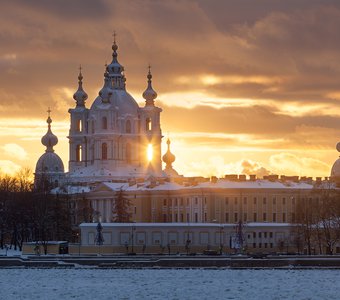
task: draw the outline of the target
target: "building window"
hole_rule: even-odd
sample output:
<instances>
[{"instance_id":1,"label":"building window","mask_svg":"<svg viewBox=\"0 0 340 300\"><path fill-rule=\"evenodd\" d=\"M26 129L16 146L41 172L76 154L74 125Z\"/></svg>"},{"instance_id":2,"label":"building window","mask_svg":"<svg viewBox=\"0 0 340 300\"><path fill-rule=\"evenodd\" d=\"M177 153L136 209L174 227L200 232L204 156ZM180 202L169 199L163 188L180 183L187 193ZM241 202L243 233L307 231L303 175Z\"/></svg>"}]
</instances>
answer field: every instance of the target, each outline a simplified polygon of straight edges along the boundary
<instances>
[{"instance_id":1,"label":"building window","mask_svg":"<svg viewBox=\"0 0 340 300\"><path fill-rule=\"evenodd\" d=\"M198 213L195 213L195 221L197 224L198 220Z\"/></svg>"},{"instance_id":2,"label":"building window","mask_svg":"<svg viewBox=\"0 0 340 300\"><path fill-rule=\"evenodd\" d=\"M255 240L256 236L256 232L253 232L253 237Z\"/></svg>"},{"instance_id":3,"label":"building window","mask_svg":"<svg viewBox=\"0 0 340 300\"><path fill-rule=\"evenodd\" d=\"M238 213L234 213L234 222L236 223L238 220Z\"/></svg>"},{"instance_id":4,"label":"building window","mask_svg":"<svg viewBox=\"0 0 340 300\"><path fill-rule=\"evenodd\" d=\"M82 130L82 121L81 120L77 120L76 125L76 130L79 132L83 131Z\"/></svg>"},{"instance_id":5,"label":"building window","mask_svg":"<svg viewBox=\"0 0 340 300\"><path fill-rule=\"evenodd\" d=\"M182 212L180 215L180 222L184 222L184 216Z\"/></svg>"},{"instance_id":6,"label":"building window","mask_svg":"<svg viewBox=\"0 0 340 300\"><path fill-rule=\"evenodd\" d=\"M206 223L207 221L207 213L204 213L204 219Z\"/></svg>"},{"instance_id":7,"label":"building window","mask_svg":"<svg viewBox=\"0 0 340 300\"><path fill-rule=\"evenodd\" d=\"M167 215L165 214L163 214L163 221L164 223L167 222Z\"/></svg>"},{"instance_id":8,"label":"building window","mask_svg":"<svg viewBox=\"0 0 340 300\"><path fill-rule=\"evenodd\" d=\"M175 206L178 206L178 202L177 198L175 198L174 203Z\"/></svg>"},{"instance_id":9,"label":"building window","mask_svg":"<svg viewBox=\"0 0 340 300\"><path fill-rule=\"evenodd\" d=\"M266 198L264 196L263 200L263 204L266 205Z\"/></svg>"},{"instance_id":10,"label":"building window","mask_svg":"<svg viewBox=\"0 0 340 300\"><path fill-rule=\"evenodd\" d=\"M260 238L262 238L262 233L260 231L258 234L259 239Z\"/></svg>"},{"instance_id":11,"label":"building window","mask_svg":"<svg viewBox=\"0 0 340 300\"><path fill-rule=\"evenodd\" d=\"M257 198L255 196L253 200L254 205L258 204L257 203Z\"/></svg>"},{"instance_id":12,"label":"building window","mask_svg":"<svg viewBox=\"0 0 340 300\"><path fill-rule=\"evenodd\" d=\"M273 222L276 222L276 213L273 213Z\"/></svg>"},{"instance_id":13,"label":"building window","mask_svg":"<svg viewBox=\"0 0 340 300\"><path fill-rule=\"evenodd\" d=\"M273 232L270 232L269 235L270 238L273 238Z\"/></svg>"},{"instance_id":14,"label":"building window","mask_svg":"<svg viewBox=\"0 0 340 300\"><path fill-rule=\"evenodd\" d=\"M267 232L264 232L264 238L267 238Z\"/></svg>"},{"instance_id":15,"label":"building window","mask_svg":"<svg viewBox=\"0 0 340 300\"><path fill-rule=\"evenodd\" d=\"M107 160L107 145L108 144L104 143L102 145L102 160Z\"/></svg>"},{"instance_id":16,"label":"building window","mask_svg":"<svg viewBox=\"0 0 340 300\"><path fill-rule=\"evenodd\" d=\"M294 197L290 198L292 199L292 205L295 205L295 198Z\"/></svg>"},{"instance_id":17,"label":"building window","mask_svg":"<svg viewBox=\"0 0 340 300\"><path fill-rule=\"evenodd\" d=\"M229 213L225 213L225 222L228 223L229 221Z\"/></svg>"},{"instance_id":18,"label":"building window","mask_svg":"<svg viewBox=\"0 0 340 300\"><path fill-rule=\"evenodd\" d=\"M229 201L228 197L225 197L225 205L228 205L228 199Z\"/></svg>"},{"instance_id":19,"label":"building window","mask_svg":"<svg viewBox=\"0 0 340 300\"><path fill-rule=\"evenodd\" d=\"M126 123L126 127L125 130L126 128L126 133L131 133L131 124L130 120L127 120Z\"/></svg>"},{"instance_id":20,"label":"building window","mask_svg":"<svg viewBox=\"0 0 340 300\"><path fill-rule=\"evenodd\" d=\"M243 216L243 221L246 222L247 222L247 213L244 213Z\"/></svg>"},{"instance_id":21,"label":"building window","mask_svg":"<svg viewBox=\"0 0 340 300\"><path fill-rule=\"evenodd\" d=\"M263 221L266 222L267 221L266 218L266 213L263 213Z\"/></svg>"},{"instance_id":22,"label":"building window","mask_svg":"<svg viewBox=\"0 0 340 300\"><path fill-rule=\"evenodd\" d=\"M183 198L180 198L180 205L183 206Z\"/></svg>"},{"instance_id":23,"label":"building window","mask_svg":"<svg viewBox=\"0 0 340 300\"><path fill-rule=\"evenodd\" d=\"M147 118L146 121L146 131L151 131L152 129L152 127L151 118Z\"/></svg>"},{"instance_id":24,"label":"building window","mask_svg":"<svg viewBox=\"0 0 340 300\"><path fill-rule=\"evenodd\" d=\"M237 205L237 197L235 197L234 200L234 204Z\"/></svg>"},{"instance_id":25,"label":"building window","mask_svg":"<svg viewBox=\"0 0 340 300\"><path fill-rule=\"evenodd\" d=\"M176 212L175 217L175 222L178 222L178 216Z\"/></svg>"},{"instance_id":26,"label":"building window","mask_svg":"<svg viewBox=\"0 0 340 300\"><path fill-rule=\"evenodd\" d=\"M291 220L292 223L296 222L295 221L295 213L292 213Z\"/></svg>"},{"instance_id":27,"label":"building window","mask_svg":"<svg viewBox=\"0 0 340 300\"><path fill-rule=\"evenodd\" d=\"M286 198L282 198L282 204L285 205L286 203Z\"/></svg>"},{"instance_id":28,"label":"building window","mask_svg":"<svg viewBox=\"0 0 340 300\"><path fill-rule=\"evenodd\" d=\"M187 222L190 222L190 217L189 213L187 213L186 218L187 218Z\"/></svg>"},{"instance_id":29,"label":"building window","mask_svg":"<svg viewBox=\"0 0 340 300\"><path fill-rule=\"evenodd\" d=\"M273 201L273 205L276 205L276 198L274 196Z\"/></svg>"},{"instance_id":30,"label":"building window","mask_svg":"<svg viewBox=\"0 0 340 300\"><path fill-rule=\"evenodd\" d=\"M284 212L282 215L282 220L285 224L286 220L286 215Z\"/></svg>"},{"instance_id":31,"label":"building window","mask_svg":"<svg viewBox=\"0 0 340 300\"><path fill-rule=\"evenodd\" d=\"M243 197L245 198L243 199L244 201L243 200L244 205L247 205L247 197Z\"/></svg>"},{"instance_id":32,"label":"building window","mask_svg":"<svg viewBox=\"0 0 340 300\"><path fill-rule=\"evenodd\" d=\"M76 161L78 162L82 161L82 147L81 145L77 145L76 148Z\"/></svg>"},{"instance_id":33,"label":"building window","mask_svg":"<svg viewBox=\"0 0 340 300\"><path fill-rule=\"evenodd\" d=\"M253 248L256 248L256 243L253 243Z\"/></svg>"},{"instance_id":34,"label":"building window","mask_svg":"<svg viewBox=\"0 0 340 300\"><path fill-rule=\"evenodd\" d=\"M107 119L108 118L104 117L102 119L102 129L107 129Z\"/></svg>"},{"instance_id":35,"label":"building window","mask_svg":"<svg viewBox=\"0 0 340 300\"><path fill-rule=\"evenodd\" d=\"M198 203L198 198L196 196L195 201L196 206Z\"/></svg>"},{"instance_id":36,"label":"building window","mask_svg":"<svg viewBox=\"0 0 340 300\"><path fill-rule=\"evenodd\" d=\"M253 221L256 222L257 222L257 213L254 213L253 216Z\"/></svg>"}]
</instances>

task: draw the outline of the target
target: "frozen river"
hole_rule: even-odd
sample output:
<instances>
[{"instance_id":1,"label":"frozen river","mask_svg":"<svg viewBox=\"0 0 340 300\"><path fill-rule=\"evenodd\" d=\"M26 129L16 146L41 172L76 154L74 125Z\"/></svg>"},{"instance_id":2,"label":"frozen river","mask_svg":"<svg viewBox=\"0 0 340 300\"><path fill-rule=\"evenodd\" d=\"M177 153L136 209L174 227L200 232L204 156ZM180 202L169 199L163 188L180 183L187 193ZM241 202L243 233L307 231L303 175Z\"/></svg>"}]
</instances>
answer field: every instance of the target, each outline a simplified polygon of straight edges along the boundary
<instances>
[{"instance_id":1,"label":"frozen river","mask_svg":"<svg viewBox=\"0 0 340 300\"><path fill-rule=\"evenodd\" d=\"M228 270L190 269L186 270L168 269L155 270L145 269L126 269L122 270L112 269L0 269L0 299L83 299L181 299L326 299L340 299L340 270Z\"/></svg>"}]
</instances>

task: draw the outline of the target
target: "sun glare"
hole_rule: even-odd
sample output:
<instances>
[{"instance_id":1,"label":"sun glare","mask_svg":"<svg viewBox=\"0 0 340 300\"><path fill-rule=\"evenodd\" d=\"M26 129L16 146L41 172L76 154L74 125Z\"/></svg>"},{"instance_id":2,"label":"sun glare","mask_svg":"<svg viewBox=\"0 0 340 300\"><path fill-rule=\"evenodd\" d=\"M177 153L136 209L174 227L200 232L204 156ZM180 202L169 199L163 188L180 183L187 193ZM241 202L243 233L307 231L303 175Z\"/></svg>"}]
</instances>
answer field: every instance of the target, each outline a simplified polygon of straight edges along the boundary
<instances>
[{"instance_id":1,"label":"sun glare","mask_svg":"<svg viewBox=\"0 0 340 300\"><path fill-rule=\"evenodd\" d=\"M149 144L147 148L147 158L149 162L151 162L153 157L153 149L152 144Z\"/></svg>"}]
</instances>

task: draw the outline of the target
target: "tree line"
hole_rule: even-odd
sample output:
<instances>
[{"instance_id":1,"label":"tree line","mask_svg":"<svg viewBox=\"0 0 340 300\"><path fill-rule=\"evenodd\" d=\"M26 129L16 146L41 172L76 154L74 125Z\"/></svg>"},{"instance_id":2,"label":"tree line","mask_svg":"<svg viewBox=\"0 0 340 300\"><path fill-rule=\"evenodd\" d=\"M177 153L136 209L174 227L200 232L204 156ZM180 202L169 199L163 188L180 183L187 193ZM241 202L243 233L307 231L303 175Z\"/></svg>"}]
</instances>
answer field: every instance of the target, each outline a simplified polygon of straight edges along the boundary
<instances>
[{"instance_id":1,"label":"tree line","mask_svg":"<svg viewBox=\"0 0 340 300\"><path fill-rule=\"evenodd\" d=\"M340 192L330 184L329 185L316 188L312 191L311 197L307 198L297 199L295 210L296 217L292 231L293 242L298 251L311 255L312 254L333 254L336 246L340 241Z\"/></svg>"},{"instance_id":2,"label":"tree line","mask_svg":"<svg viewBox=\"0 0 340 300\"><path fill-rule=\"evenodd\" d=\"M4 248L5 244L9 244L15 248L21 250L24 242L30 242L35 241L45 245L52 240L72 240L72 231L70 219L70 213L67 196L51 195L49 188L34 188L33 183L33 175L30 169L25 168L21 170L13 176L4 174L0 174L0 247Z\"/></svg>"},{"instance_id":3,"label":"tree line","mask_svg":"<svg viewBox=\"0 0 340 300\"><path fill-rule=\"evenodd\" d=\"M77 195L73 198L67 191L67 187L61 188L61 193L57 194L50 192L54 187L49 183L48 178L41 177L39 182L33 185L33 174L30 169L24 168L14 175L0 174L0 248L4 248L6 243L12 246L16 249L22 250L22 246L24 242L37 242L47 248L47 241L68 241L79 242L80 234L78 226L81 222L99 222L98 212L94 211L91 207L90 202L86 197ZM116 193L112 209L112 222L131 222L130 201L125 195L124 191L120 188Z\"/></svg>"}]
</instances>

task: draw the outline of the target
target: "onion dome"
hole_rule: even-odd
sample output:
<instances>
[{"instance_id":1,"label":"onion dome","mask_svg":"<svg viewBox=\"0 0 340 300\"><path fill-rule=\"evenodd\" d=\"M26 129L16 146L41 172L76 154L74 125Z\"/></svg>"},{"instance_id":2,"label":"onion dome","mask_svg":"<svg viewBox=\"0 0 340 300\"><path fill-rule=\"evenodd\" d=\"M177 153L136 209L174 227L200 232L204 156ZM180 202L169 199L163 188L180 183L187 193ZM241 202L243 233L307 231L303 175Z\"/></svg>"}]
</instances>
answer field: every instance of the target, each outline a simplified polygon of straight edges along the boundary
<instances>
[{"instance_id":1,"label":"onion dome","mask_svg":"<svg viewBox=\"0 0 340 300\"><path fill-rule=\"evenodd\" d=\"M50 114L51 110L49 108L48 111L48 116L47 120L48 126L48 130L46 134L42 137L41 142L45 147L46 145L46 152L54 152L53 147L54 146L58 143L58 138L52 133L51 128L52 118L51 120Z\"/></svg>"},{"instance_id":2,"label":"onion dome","mask_svg":"<svg viewBox=\"0 0 340 300\"><path fill-rule=\"evenodd\" d=\"M167 145L168 147L167 152L163 155L162 159L165 164L166 164L166 168L172 168L172 164L175 160L176 159L175 155L171 153L170 148L170 139L167 140Z\"/></svg>"},{"instance_id":3,"label":"onion dome","mask_svg":"<svg viewBox=\"0 0 340 300\"><path fill-rule=\"evenodd\" d=\"M87 100L88 96L86 92L83 90L82 83L83 75L82 77L81 69L82 69L80 65L79 69L78 82L78 90L74 93L73 98L75 101L76 99L76 106L79 107L84 107L85 105L85 100Z\"/></svg>"},{"instance_id":4,"label":"onion dome","mask_svg":"<svg viewBox=\"0 0 340 300\"><path fill-rule=\"evenodd\" d=\"M334 163L331 170L331 176L332 178L336 178L340 179L340 156ZM336 148L339 153L340 151L340 141L338 144L337 142Z\"/></svg>"},{"instance_id":5,"label":"onion dome","mask_svg":"<svg viewBox=\"0 0 340 300\"><path fill-rule=\"evenodd\" d=\"M123 75L124 68L118 61L117 56L118 58L117 49L118 51L118 46L116 43L116 35L114 32L114 41L112 47L113 52L112 55L112 61L107 67L107 69L109 77L112 81L112 88L115 89L125 89L125 82L126 80L124 74Z\"/></svg>"},{"instance_id":6,"label":"onion dome","mask_svg":"<svg viewBox=\"0 0 340 300\"><path fill-rule=\"evenodd\" d=\"M113 91L112 90L111 79L110 81L109 75L107 69L107 65L106 68L104 75L104 84L103 88L99 91L99 96L101 97L102 103L108 103L110 102L110 98L112 94Z\"/></svg>"},{"instance_id":7,"label":"onion dome","mask_svg":"<svg viewBox=\"0 0 340 300\"><path fill-rule=\"evenodd\" d=\"M149 69L147 77L148 81L148 85L146 90L144 91L143 96L143 97L146 101L146 106L154 106L154 101L157 97L157 93L153 90L152 85L152 80L151 67L149 64Z\"/></svg>"}]
</instances>

